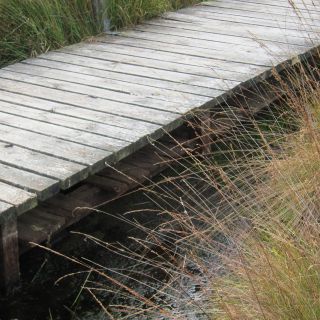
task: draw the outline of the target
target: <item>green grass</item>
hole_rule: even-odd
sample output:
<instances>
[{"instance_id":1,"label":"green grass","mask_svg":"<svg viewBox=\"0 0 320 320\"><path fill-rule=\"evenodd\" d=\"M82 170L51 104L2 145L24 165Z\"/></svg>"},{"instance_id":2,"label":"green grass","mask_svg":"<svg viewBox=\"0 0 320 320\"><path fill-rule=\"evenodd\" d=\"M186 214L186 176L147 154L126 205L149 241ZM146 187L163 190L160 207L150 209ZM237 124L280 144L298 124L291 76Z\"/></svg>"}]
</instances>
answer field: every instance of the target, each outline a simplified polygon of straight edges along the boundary
<instances>
[{"instance_id":1,"label":"green grass","mask_svg":"<svg viewBox=\"0 0 320 320\"><path fill-rule=\"evenodd\" d=\"M201 2L200 0L129 0L109 0L107 8L107 14L111 21L111 26L116 29L118 28L130 26L141 22L146 19L149 19L162 13L168 11L172 10L176 10L183 7Z\"/></svg>"},{"instance_id":2,"label":"green grass","mask_svg":"<svg viewBox=\"0 0 320 320\"><path fill-rule=\"evenodd\" d=\"M83 39L99 32L100 28L95 22L90 2L87 0L2 0L0 7L0 67L26 58L30 56L33 57L41 53L73 43L79 42Z\"/></svg>"},{"instance_id":3,"label":"green grass","mask_svg":"<svg viewBox=\"0 0 320 320\"><path fill-rule=\"evenodd\" d=\"M93 15L92 0L0 0L0 67L25 59L29 57L34 57L44 52L71 44L79 42L84 39L99 34L102 30L102 24ZM105 8L105 12L108 16L111 22L112 28L116 29L133 25L142 21L160 14L168 10L174 10L200 1L197 0L108 0Z\"/></svg>"}]
</instances>

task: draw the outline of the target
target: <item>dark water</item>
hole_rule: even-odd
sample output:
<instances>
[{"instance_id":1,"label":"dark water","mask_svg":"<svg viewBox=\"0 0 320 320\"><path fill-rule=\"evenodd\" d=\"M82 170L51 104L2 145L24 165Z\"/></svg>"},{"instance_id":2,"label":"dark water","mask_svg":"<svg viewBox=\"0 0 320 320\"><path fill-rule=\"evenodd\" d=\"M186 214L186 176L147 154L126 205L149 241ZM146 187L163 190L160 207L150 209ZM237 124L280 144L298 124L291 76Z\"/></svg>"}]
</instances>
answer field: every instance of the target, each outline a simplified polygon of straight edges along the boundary
<instances>
[{"instance_id":1,"label":"dark water","mask_svg":"<svg viewBox=\"0 0 320 320\"><path fill-rule=\"evenodd\" d=\"M81 286L88 276L85 268L80 267L64 258L41 249L36 248L23 256L21 260L22 272L22 289L9 299L1 298L0 303L0 320L7 320L16 319L20 320L71 319L106 319L105 313L101 313L101 309L89 294L85 291L81 291ZM148 208L153 205L143 193L139 191L103 208L106 213L94 213L67 231L63 238L51 247L67 256L78 257L84 257L109 268L125 268L129 266L129 260L98 246L81 235L71 234L72 230L91 235L106 242L119 242L130 247L129 236L144 236L137 229L113 216L119 216L133 210ZM147 225L156 225L161 221L148 210L137 213L132 213L132 217ZM103 299L106 304L114 298L113 293L105 293ZM91 276L90 281L99 280ZM71 276L65 276L73 273L79 273ZM57 282L60 277L66 277Z\"/></svg>"}]
</instances>

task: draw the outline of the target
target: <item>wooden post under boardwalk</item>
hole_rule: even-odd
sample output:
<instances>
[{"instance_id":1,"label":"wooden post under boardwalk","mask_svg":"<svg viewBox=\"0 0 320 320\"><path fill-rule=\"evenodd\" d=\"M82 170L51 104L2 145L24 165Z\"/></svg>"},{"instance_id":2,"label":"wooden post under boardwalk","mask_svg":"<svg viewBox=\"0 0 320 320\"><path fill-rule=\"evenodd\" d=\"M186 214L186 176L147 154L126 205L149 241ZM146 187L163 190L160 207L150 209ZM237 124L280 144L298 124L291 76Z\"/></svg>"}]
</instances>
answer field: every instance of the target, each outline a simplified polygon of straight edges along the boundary
<instances>
[{"instance_id":1,"label":"wooden post under boardwalk","mask_svg":"<svg viewBox=\"0 0 320 320\"><path fill-rule=\"evenodd\" d=\"M15 215L0 225L0 281L1 291L6 292L4 293L12 292L12 290L19 286L20 279L19 256L18 243L17 220Z\"/></svg>"},{"instance_id":2,"label":"wooden post under boardwalk","mask_svg":"<svg viewBox=\"0 0 320 320\"><path fill-rule=\"evenodd\" d=\"M102 27L104 32L106 32L110 31L110 21L106 15L106 0L92 0L92 6L95 18L98 23L101 24Z\"/></svg>"}]
</instances>

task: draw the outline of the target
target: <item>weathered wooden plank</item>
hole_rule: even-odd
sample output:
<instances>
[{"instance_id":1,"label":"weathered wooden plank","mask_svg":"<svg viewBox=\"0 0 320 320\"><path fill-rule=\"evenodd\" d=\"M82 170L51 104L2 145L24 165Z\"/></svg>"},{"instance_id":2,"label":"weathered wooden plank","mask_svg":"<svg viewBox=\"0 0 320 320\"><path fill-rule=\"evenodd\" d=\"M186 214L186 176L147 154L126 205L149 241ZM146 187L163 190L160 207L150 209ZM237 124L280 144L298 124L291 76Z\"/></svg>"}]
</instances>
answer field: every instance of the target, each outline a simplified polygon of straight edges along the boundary
<instances>
[{"instance_id":1,"label":"weathered wooden plank","mask_svg":"<svg viewBox=\"0 0 320 320\"><path fill-rule=\"evenodd\" d=\"M255 47L251 46L247 46L246 50L243 51L241 55L237 53L239 52L230 42L228 51L228 45L221 42L214 42L210 43L209 41L201 39L197 39L185 36L179 36L178 34L172 35L168 35L159 27L158 30L154 29L154 33L148 32L135 32L127 31L122 33L120 37L135 39L135 41L148 40L153 42L174 45L179 47L179 53L183 52L183 48L186 47L186 52L191 52L191 55L203 57L209 57L222 60L263 67L270 67L280 61L278 57L270 55L266 50L258 55L254 53L258 43L255 43ZM223 46L225 51L221 50Z\"/></svg>"},{"instance_id":2,"label":"weathered wooden plank","mask_svg":"<svg viewBox=\"0 0 320 320\"><path fill-rule=\"evenodd\" d=\"M185 68L187 67L194 72L201 74L201 69L203 69L203 75L212 75L212 70L216 71L214 74L216 78L220 70L221 77L228 77L228 79L238 81L250 71L253 72L258 71L262 68L253 65L237 63L230 61L220 60L213 58L204 58L188 56L186 53L182 53L180 49L179 54L166 51L159 52L162 46L159 43L156 49L146 48L139 46L140 43L127 39L119 38L119 42L107 44L98 43L82 44L87 48L94 50L103 52L106 54L112 53L136 57L142 57L148 59L154 63L158 63L158 61L165 61L164 67L167 67L171 65L181 71ZM188 73L188 69L185 69ZM208 73L209 69L211 73Z\"/></svg>"},{"instance_id":3,"label":"weathered wooden plank","mask_svg":"<svg viewBox=\"0 0 320 320\"><path fill-rule=\"evenodd\" d=\"M11 126L13 131L18 128L41 134L52 137L60 138L67 141L74 142L79 144L104 150L112 152L119 150L121 148L128 146L130 142L109 138L102 136L82 131L76 129L72 129L53 124L43 122L5 113L9 108L15 108L15 105L10 104L6 103L0 102L0 124Z\"/></svg>"},{"instance_id":4,"label":"weathered wooden plank","mask_svg":"<svg viewBox=\"0 0 320 320\"><path fill-rule=\"evenodd\" d=\"M48 99L62 103L102 112L110 114L110 119L113 115L114 120L121 124L124 118L128 118L137 125L144 126L142 121L162 125L176 118L178 112L174 113L174 107L172 107L172 112L167 112L160 110L139 106L138 104L134 105L106 99L110 94L106 91L102 89L89 87L84 85L70 83L68 82L44 78L11 72L6 70L2 70L0 77L6 80L1 80L0 88L13 92L27 93L32 92L32 96ZM138 101L139 97L134 99ZM9 86L8 81L11 81Z\"/></svg>"},{"instance_id":5,"label":"weathered wooden plank","mask_svg":"<svg viewBox=\"0 0 320 320\"><path fill-rule=\"evenodd\" d=\"M110 192L114 194L114 195L119 194L123 194L128 191L128 185L124 182L113 179L112 178L107 176L94 175L87 178L86 181L89 185L93 185L98 187L107 192Z\"/></svg>"},{"instance_id":6,"label":"weathered wooden plank","mask_svg":"<svg viewBox=\"0 0 320 320\"><path fill-rule=\"evenodd\" d=\"M113 53L110 45L93 44L89 46L85 45L79 45L75 48L67 48L59 50L61 52L72 53L75 49L77 55L91 57L121 63L126 63L164 70L178 72L179 74L183 73L189 75L199 76L229 80L238 82L244 79L244 74L239 74L235 72L240 65L236 65L233 72L223 68L223 66L227 66L227 63L220 61L215 66L215 70L208 65L202 66L198 65L196 66L181 64L181 61L167 61L161 58L163 55L158 55L154 52L146 57L141 55L142 52L132 47L122 52L118 49L115 53Z\"/></svg>"},{"instance_id":7,"label":"weathered wooden plank","mask_svg":"<svg viewBox=\"0 0 320 320\"><path fill-rule=\"evenodd\" d=\"M76 75L71 72L49 68L34 66L30 69L30 65L24 64L17 64L12 67L10 66L4 69L11 71L28 75L36 76L37 78L41 77L43 81L47 81L56 85L59 80L70 82L74 84L86 85L87 91L92 93L92 96L96 91L96 95L100 97L121 102L126 102L129 104L134 104L138 106L142 106L153 109L174 113L183 113L187 111L187 108L176 102L155 97L151 93L148 98L139 87L140 93L133 90L130 92L125 92L127 85L124 89L124 84L115 88L110 89L109 85L105 85L103 80L98 77L83 75ZM122 95L120 95L116 92L110 90L122 90ZM79 90L76 86L77 92ZM70 90L74 87L73 85Z\"/></svg>"},{"instance_id":8,"label":"weathered wooden plank","mask_svg":"<svg viewBox=\"0 0 320 320\"><path fill-rule=\"evenodd\" d=\"M113 71L113 69L108 69L104 68L98 64L93 59L86 62L85 66L76 62L71 55L62 55L60 54L53 57L45 55L40 56L36 59L29 59L23 62L32 65L37 65L55 68L61 70L71 71L82 74L87 74L93 76L98 76L107 79L115 79L120 81L139 84L147 87L165 89L183 95L186 93L196 95L202 97L209 97L214 96L220 91L212 88L205 88L177 82L173 86L171 81L146 77L142 75L138 75Z\"/></svg>"},{"instance_id":9,"label":"weathered wooden plank","mask_svg":"<svg viewBox=\"0 0 320 320\"><path fill-rule=\"evenodd\" d=\"M157 110L161 110L169 112L177 113L181 107L178 103L174 102L166 101L149 97L144 94L129 93L124 91L123 87L118 87L118 90L111 89L107 86L103 86L99 78L95 78L91 77L91 79L86 78L85 80L81 81L72 74L67 72L59 71L58 73L54 73L54 77L50 77L50 74L54 72L54 70L47 70L46 74L43 73L41 68L34 67L32 72L29 67L23 64L15 64L17 65L7 67L2 70L5 75L7 70L10 72L19 73L19 79L26 82L31 81L32 83L41 84L44 86L49 85L62 90L74 92L82 92L91 96L99 97L108 100L134 105L141 107L141 106ZM58 82L58 80L62 80L62 82Z\"/></svg>"},{"instance_id":10,"label":"weathered wooden plank","mask_svg":"<svg viewBox=\"0 0 320 320\"><path fill-rule=\"evenodd\" d=\"M112 138L112 145L122 145L123 142L133 142L140 137L134 134L130 135L130 131L118 127L99 125L101 124L90 121L73 117L61 115L50 111L36 109L31 107L18 105L0 100L0 109L2 113L19 116L24 119L32 119L40 121L44 123L50 123L64 128L68 128L75 129L94 134L104 138L108 141L108 138Z\"/></svg>"},{"instance_id":11,"label":"weathered wooden plank","mask_svg":"<svg viewBox=\"0 0 320 320\"><path fill-rule=\"evenodd\" d=\"M14 206L17 213L18 214L20 214L33 208L37 205L37 198L35 194L33 193L28 192L24 190L7 184L2 182L0 182L0 201L5 202Z\"/></svg>"},{"instance_id":12,"label":"weathered wooden plank","mask_svg":"<svg viewBox=\"0 0 320 320\"><path fill-rule=\"evenodd\" d=\"M257 12L246 10L236 9L232 6L226 7L216 7L212 9L207 6L198 6L197 11L209 14L214 14L227 16L238 17L246 17L250 19L253 18L258 19L261 21L266 21L270 22L271 21L277 23L287 23L291 25L299 26L303 25L308 26L319 26L319 22L315 19L309 20L303 20L303 21L296 16L280 16L282 15L275 16L271 14L267 15L261 12Z\"/></svg>"},{"instance_id":13,"label":"weathered wooden plank","mask_svg":"<svg viewBox=\"0 0 320 320\"><path fill-rule=\"evenodd\" d=\"M251 3L257 5L263 5L269 7L275 7L288 9L292 10L296 10L302 14L307 14L314 11L319 12L320 10L317 5L319 5L315 2L311 2L301 1L294 0L291 4L289 1L268 0L268 2L267 3L261 0L236 0L239 2Z\"/></svg>"},{"instance_id":14,"label":"weathered wooden plank","mask_svg":"<svg viewBox=\"0 0 320 320\"><path fill-rule=\"evenodd\" d=\"M39 243L46 241L50 241L52 235L56 232L63 227L66 221L65 217L63 217L49 213L44 210L36 208L30 212L19 217L18 222L18 229L19 241L22 241L26 243L31 247L30 242L34 242L35 240Z\"/></svg>"},{"instance_id":15,"label":"weathered wooden plank","mask_svg":"<svg viewBox=\"0 0 320 320\"><path fill-rule=\"evenodd\" d=\"M40 98L27 96L12 92L4 91L0 89L0 101L13 103L15 107L7 110L8 113L17 111L19 105L29 107L36 110L47 111L43 113L42 120L50 122L49 119L53 117L61 124L66 123L67 126L73 126L72 123L76 123L76 128L83 126L88 131L92 131L96 133L114 138L118 138L125 141L135 141L148 132L150 132L145 130L154 130L159 129L157 125L146 123L144 127L136 125L135 130L134 131L132 125L137 124L133 121L127 121L121 122L121 126L116 125L113 121L114 119L108 114L92 110L89 110L52 101ZM67 120L60 116L67 116L72 120ZM24 110L22 114L27 113Z\"/></svg>"},{"instance_id":16,"label":"weathered wooden plank","mask_svg":"<svg viewBox=\"0 0 320 320\"><path fill-rule=\"evenodd\" d=\"M312 5L305 3L299 2L295 0L290 3L289 1L285 2L280 2L283 4L279 4L279 1L269 1L265 3L261 1L254 1L236 0L238 1L230 0L219 0L216 2L222 2L226 4L232 4L236 2L239 6L243 5L243 8L247 10L252 8L256 9L260 9L264 8L266 12L274 14L290 15L297 16L305 16L308 18L314 18L319 17L320 10L314 1ZM209 5L215 2L211 1L210 0ZM206 5L207 3L203 3Z\"/></svg>"},{"instance_id":17,"label":"weathered wooden plank","mask_svg":"<svg viewBox=\"0 0 320 320\"><path fill-rule=\"evenodd\" d=\"M185 60L187 64L190 59L201 62L201 58L205 60L204 65L209 65L214 71L216 66L220 67L220 60L224 64L228 65L238 73L239 72L248 74L248 72L258 72L267 69L271 66L264 61L265 66L255 64L256 59L249 64L247 60L244 62L237 62L234 53L230 56L229 52L224 52L219 44L217 48L212 50L205 47L193 46L191 41L190 44L184 44L179 40L175 41L170 37L159 35L155 38L149 34L147 40L144 33L139 34L126 32L116 37L110 36L99 37L97 40L100 42L109 44L110 42L114 43L118 46L122 46L126 48L130 48L133 47L139 50L147 49L153 52L158 52L160 56L163 54L165 59L167 54L172 55L178 60ZM246 48L245 52L254 50ZM267 51L263 51L264 55ZM234 51L235 47L232 48Z\"/></svg>"},{"instance_id":18,"label":"weathered wooden plank","mask_svg":"<svg viewBox=\"0 0 320 320\"><path fill-rule=\"evenodd\" d=\"M0 124L0 140L5 143L22 147L51 156L54 156L61 159L84 165L89 166L94 172L104 167L104 163L108 158L112 157L112 152L105 151L56 138L20 129L16 128L14 130L8 126Z\"/></svg>"},{"instance_id":19,"label":"weathered wooden plank","mask_svg":"<svg viewBox=\"0 0 320 320\"><path fill-rule=\"evenodd\" d=\"M16 217L16 211L15 207L11 204L4 202L0 200L0 226L6 222L6 221Z\"/></svg>"},{"instance_id":20,"label":"weathered wooden plank","mask_svg":"<svg viewBox=\"0 0 320 320\"><path fill-rule=\"evenodd\" d=\"M89 54L83 56L75 52L71 57L74 63L83 64L91 63L96 65L97 68L103 69L116 71L122 73L127 73L129 74L143 76L147 78L159 79L172 82L172 86L176 83L180 83L207 88L212 88L220 90L224 90L227 89L227 85L236 85L235 81L219 79L212 77L205 77L200 75L186 74L182 74L176 71L170 71L158 69L157 70L156 65L147 67L128 63L121 63L120 58L118 62L105 60L101 55L101 59L98 58L99 54L94 52L89 57ZM67 53L59 51L60 52L51 52L46 55L46 58L54 59L58 56L67 55Z\"/></svg>"},{"instance_id":21,"label":"weathered wooden plank","mask_svg":"<svg viewBox=\"0 0 320 320\"><path fill-rule=\"evenodd\" d=\"M95 42L71 46L0 70L0 238L1 284L7 287L14 286L19 278L19 270L16 215L19 214L19 229L21 242L50 240L50 236L90 213L90 209L74 210L78 207L91 207L116 198L130 189L136 187L163 168L167 160L182 155L182 148L171 146L165 142L166 150L159 150L160 156L150 152L151 148L132 154L148 143L149 138L158 139L181 124L185 113L200 108L206 109L225 101L232 102L230 95L245 89L265 79L270 73L269 68L275 65L278 71L285 65L280 63L295 55L300 55L318 43L317 30L319 23L320 8L313 6L313 0L297 0L297 12L284 0L271 0L266 3L262 0L216 0L175 13L166 13L162 19L155 19L116 36L106 35L97 38ZM247 108L260 108L263 103L250 95ZM208 126L215 125L219 121L227 127L231 124L219 117L207 122ZM65 189L87 179L68 193L55 195L60 188ZM132 155L117 164L115 169L105 168L107 163L114 164L128 155ZM37 204L37 200L47 200L38 208L21 215ZM264 96L265 103L270 103L274 97ZM208 142L204 137L203 144Z\"/></svg>"},{"instance_id":22,"label":"weathered wooden plank","mask_svg":"<svg viewBox=\"0 0 320 320\"><path fill-rule=\"evenodd\" d=\"M250 15L250 13L243 12L243 14L236 12L232 12L226 11L225 13L220 11L208 11L199 9L191 8L186 8L176 12L169 12L164 14L163 17L167 19L187 22L192 23L204 22L208 24L212 20L216 22L222 21L240 24L246 24L254 26L257 25L257 26L270 27L281 29L299 31L301 30L311 32L317 32L314 29L318 24L314 22L307 24L295 21L289 20L284 21L269 19L264 16L255 14Z\"/></svg>"},{"instance_id":23,"label":"weathered wooden plank","mask_svg":"<svg viewBox=\"0 0 320 320\"><path fill-rule=\"evenodd\" d=\"M20 279L19 256L18 239L17 224L17 220L15 215L10 213L11 217L4 222L5 223L0 224L0 288L3 292L7 293L11 292L19 286ZM8 215L9 211L15 211L10 207L5 204L0 202L0 210L5 210L1 212Z\"/></svg>"},{"instance_id":24,"label":"weathered wooden plank","mask_svg":"<svg viewBox=\"0 0 320 320\"><path fill-rule=\"evenodd\" d=\"M87 167L68 161L49 156L39 153L7 143L0 142L0 162L20 169L25 170L51 178L60 180L60 186L62 189L66 189L84 179L88 176L89 170Z\"/></svg>"},{"instance_id":25,"label":"weathered wooden plank","mask_svg":"<svg viewBox=\"0 0 320 320\"><path fill-rule=\"evenodd\" d=\"M16 187L23 189L29 192L37 194L38 199L44 201L49 197L59 192L59 181L52 179L13 167L6 165L0 163L0 181L1 181L7 184L11 184Z\"/></svg>"},{"instance_id":26,"label":"weathered wooden plank","mask_svg":"<svg viewBox=\"0 0 320 320\"><path fill-rule=\"evenodd\" d=\"M220 28L218 24L210 24L208 27L208 31L190 30L178 29L173 26L183 25L183 22L172 21L172 24L165 25L165 19L161 20L158 20L147 22L143 25L135 27L135 30L145 33L149 33L166 35L172 37L179 37L187 39L193 39L195 42L201 44L204 40L207 44L207 47L216 47L215 42L225 43L226 48L227 47L233 44L239 44L250 47L250 43L260 55L259 44L258 46L259 41L265 43L265 45L273 49L278 56L283 59L284 54L280 51L276 52L278 44L283 45L290 43L290 47L295 46L304 46L302 47L312 46L312 39L306 38L299 38L286 35L281 29L276 33L266 36L271 33L270 29L266 29L264 37L262 35L253 31L230 26L230 28ZM244 51L238 50L237 51L239 61L244 58ZM258 59L254 55L249 53L249 59L252 55L253 62ZM266 53L261 52L261 58L265 59ZM237 35L237 30L242 30L238 31L240 35ZM198 27L198 29L202 29L202 27Z\"/></svg>"},{"instance_id":27,"label":"weathered wooden plank","mask_svg":"<svg viewBox=\"0 0 320 320\"><path fill-rule=\"evenodd\" d=\"M246 38L255 39L266 42L270 46L274 46L268 42L275 43L277 48L278 43L284 43L286 46L289 42L291 47L295 45L299 46L307 44L316 39L317 35L303 30L295 31L297 30L282 29L278 27L267 27L255 25L254 26L244 23L238 23L218 21L213 21L209 24L198 24L172 20L160 19L155 19L144 23L148 25L157 25L165 28L188 30L190 36L196 35L200 32L208 36L220 34L229 36L229 35L241 38ZM238 28L240 24L242 28Z\"/></svg>"},{"instance_id":28,"label":"weathered wooden plank","mask_svg":"<svg viewBox=\"0 0 320 320\"><path fill-rule=\"evenodd\" d=\"M176 107L181 107L180 103L189 101L196 102L200 102L206 100L206 98L193 94L179 92L163 88L152 87L145 84L136 83L136 81L129 82L127 75L111 72L111 76L108 72L101 70L93 75L92 69L87 67L80 67L63 63L61 62L36 59L31 59L20 64L15 64L14 67L18 69L8 69L35 75L44 76L55 79L60 79L61 75L65 74L68 78L73 77L72 82L85 84L89 86L95 86L101 88L106 88L124 93L141 97L146 97L162 101L169 101L177 103ZM113 74L117 75L116 79L112 79ZM101 47L106 47L105 45L101 45ZM30 67L31 63L33 67Z\"/></svg>"},{"instance_id":29,"label":"weathered wooden plank","mask_svg":"<svg viewBox=\"0 0 320 320\"><path fill-rule=\"evenodd\" d=\"M245 23L235 22L211 21L211 24L205 23L194 23L172 20L168 20L161 18L163 19L156 19L145 22L145 24L152 25L158 25L166 27L181 29L190 31L190 37L195 32L202 32L208 35L213 34L218 34L231 35L243 38L253 38L264 41L270 46L269 42L276 42L277 44L284 42L286 46L289 42L291 48L295 45L302 45L310 43L312 39L317 39L317 35L303 30L303 29L298 30L283 29L276 27L268 27L256 25L252 25Z\"/></svg>"},{"instance_id":30,"label":"weathered wooden plank","mask_svg":"<svg viewBox=\"0 0 320 320\"><path fill-rule=\"evenodd\" d=\"M71 197L72 191L71 193L65 194L59 194L54 197L49 199L45 202L41 204L40 209L44 209L46 212L60 216L66 218L67 220L76 218L78 214L79 213L74 210L77 208L91 208L91 204L87 202L86 202L82 199L77 200Z\"/></svg>"},{"instance_id":31,"label":"weathered wooden plank","mask_svg":"<svg viewBox=\"0 0 320 320\"><path fill-rule=\"evenodd\" d=\"M205 7L209 7L209 9L215 10L216 7L220 8L242 10L242 11L262 13L270 15L274 17L274 19L281 18L288 18L286 17L294 18L294 17L298 18L298 14L291 8L285 8L281 10L278 8L267 7L262 5L257 5L249 4L242 2L225 0L221 1L217 0L212 2L206 2L202 4ZM319 14L314 12L307 12L309 13L303 14L303 18L308 21L319 18Z\"/></svg>"}]
</instances>

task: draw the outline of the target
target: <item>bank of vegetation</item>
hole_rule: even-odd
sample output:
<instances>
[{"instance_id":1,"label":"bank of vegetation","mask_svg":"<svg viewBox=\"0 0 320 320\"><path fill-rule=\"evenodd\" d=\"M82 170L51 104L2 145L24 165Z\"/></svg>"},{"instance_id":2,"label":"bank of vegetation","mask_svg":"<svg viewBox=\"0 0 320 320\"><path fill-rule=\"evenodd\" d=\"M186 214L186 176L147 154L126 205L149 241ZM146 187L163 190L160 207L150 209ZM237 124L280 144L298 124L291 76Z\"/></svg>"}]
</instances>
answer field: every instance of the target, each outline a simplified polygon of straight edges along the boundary
<instances>
[{"instance_id":1,"label":"bank of vegetation","mask_svg":"<svg viewBox=\"0 0 320 320\"><path fill-rule=\"evenodd\" d=\"M98 34L103 31L103 25L101 22L101 18L94 15L93 0L0 0L0 67L29 57L33 57L44 52L78 42L82 40ZM103 12L101 16L109 17L111 28L116 29L126 27L141 22L145 19L153 17L169 10L174 10L200 1L197 0L106 0L104 5L102 0Z\"/></svg>"},{"instance_id":2,"label":"bank of vegetation","mask_svg":"<svg viewBox=\"0 0 320 320\"><path fill-rule=\"evenodd\" d=\"M144 244L152 243L151 249L160 244L166 253L165 258L152 260L145 258L145 263L156 265L167 273L172 288L168 291L157 310L161 314L169 313L171 319L186 319L190 316L201 319L303 320L320 319L320 123L320 104L319 73L314 67L320 59L318 52L312 65L300 65L286 74L286 81L278 79L277 87L270 88L280 99L254 116L249 111L244 118L238 116L240 111L233 106L228 107L223 111L228 121L222 121L220 128L227 124L227 128L221 136L216 130L208 128L206 123L201 124L212 139L212 152L199 160L192 156L185 160L189 163L182 174L174 180L173 193L163 187L157 197L171 202L170 207L162 205L158 213L170 215L170 223L161 226ZM198 294L191 294L184 282L198 289ZM175 308L168 308L167 301L174 301L172 294L178 302Z\"/></svg>"},{"instance_id":3,"label":"bank of vegetation","mask_svg":"<svg viewBox=\"0 0 320 320\"><path fill-rule=\"evenodd\" d=\"M221 110L212 127L208 127L208 122L200 123L206 137L211 139L212 151L200 157L187 151L188 156L178 163L169 176L146 191L157 207L150 212L167 218L161 226L150 230L144 225L139 226L146 236L134 241L136 250L96 240L98 244L122 256L126 255L134 263L134 267L111 273L118 284L116 294L122 302L113 306L108 306L100 295L101 290L112 291L103 278L88 289L96 302L104 306L104 311L115 319L157 319L160 315L166 319L191 319L314 320L320 319L320 236L320 106L319 73L315 67L320 57L318 52L311 64L300 64L284 73L282 79L276 74L277 84L268 88L275 93L276 101L256 114L251 113L244 105L227 105Z\"/></svg>"},{"instance_id":4,"label":"bank of vegetation","mask_svg":"<svg viewBox=\"0 0 320 320\"><path fill-rule=\"evenodd\" d=\"M170 174L156 184L143 189L154 204L149 215L161 217L165 222L155 228L149 228L147 224L139 225L133 212L120 218L142 231L143 237L132 239L132 244L127 247L118 243L107 243L88 235L84 236L98 245L131 261L130 266L113 269L84 260L85 265L89 266L90 278L82 287L99 307L108 319L178 319L260 320L316 320L320 318L320 122L320 97L318 64L320 56L318 51L312 61L301 63L283 73L281 78L275 73L276 83L267 89L277 97L275 101L257 113L253 113L244 105L225 105L214 117L213 126L208 126L208 122L191 122L193 126L198 123L207 142L211 142L211 151L201 155L186 150L187 156L172 165Z\"/></svg>"}]
</instances>

